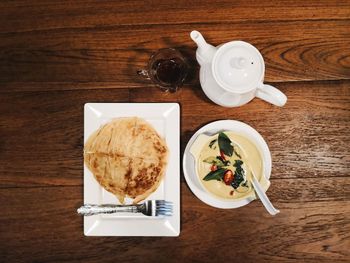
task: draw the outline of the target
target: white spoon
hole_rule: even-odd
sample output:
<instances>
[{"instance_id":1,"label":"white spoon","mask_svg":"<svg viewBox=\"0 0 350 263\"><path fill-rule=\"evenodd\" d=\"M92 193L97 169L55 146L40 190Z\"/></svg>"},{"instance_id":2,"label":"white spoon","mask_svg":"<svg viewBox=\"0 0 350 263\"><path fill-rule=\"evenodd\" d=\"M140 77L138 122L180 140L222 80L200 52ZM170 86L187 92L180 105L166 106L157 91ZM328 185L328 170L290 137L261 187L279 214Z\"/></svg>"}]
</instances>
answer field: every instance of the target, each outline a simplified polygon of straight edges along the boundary
<instances>
[{"instance_id":1,"label":"white spoon","mask_svg":"<svg viewBox=\"0 0 350 263\"><path fill-rule=\"evenodd\" d=\"M250 174L252 175L250 179L256 193L266 209L271 215L275 215L279 213L280 211L273 206L266 194L256 177L251 169L249 170L251 171Z\"/></svg>"},{"instance_id":2,"label":"white spoon","mask_svg":"<svg viewBox=\"0 0 350 263\"><path fill-rule=\"evenodd\" d=\"M245 164L248 171L250 171L251 176L249 179L247 175L247 180L250 180L256 193L266 209L271 215L275 215L279 213L280 211L273 206L271 202L267 196L265 192L255 175L252 169L246 164ZM240 149L240 151L241 155L245 155L245 153L242 149L242 147L238 144L235 145Z\"/></svg>"}]
</instances>

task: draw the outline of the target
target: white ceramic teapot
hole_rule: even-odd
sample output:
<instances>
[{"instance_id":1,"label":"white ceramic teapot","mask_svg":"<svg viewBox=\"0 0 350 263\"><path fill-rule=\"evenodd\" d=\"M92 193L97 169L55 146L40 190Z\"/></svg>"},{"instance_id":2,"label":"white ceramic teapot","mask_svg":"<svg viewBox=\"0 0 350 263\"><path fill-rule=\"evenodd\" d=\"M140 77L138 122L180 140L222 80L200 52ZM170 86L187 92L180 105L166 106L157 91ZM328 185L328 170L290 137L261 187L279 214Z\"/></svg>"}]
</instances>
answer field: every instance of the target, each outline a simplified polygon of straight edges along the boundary
<instances>
[{"instance_id":1,"label":"white ceramic teapot","mask_svg":"<svg viewBox=\"0 0 350 263\"><path fill-rule=\"evenodd\" d=\"M200 70L200 82L203 90L207 97L217 104L226 107L236 107L245 104L256 97L278 106L282 106L287 102L287 97L280 91L274 87L263 83L265 68L265 64L262 56L256 48L247 42L241 41L232 41L215 47L207 43L199 31L192 31L190 35L192 39L197 45L196 58L201 67Z\"/></svg>"}]
</instances>

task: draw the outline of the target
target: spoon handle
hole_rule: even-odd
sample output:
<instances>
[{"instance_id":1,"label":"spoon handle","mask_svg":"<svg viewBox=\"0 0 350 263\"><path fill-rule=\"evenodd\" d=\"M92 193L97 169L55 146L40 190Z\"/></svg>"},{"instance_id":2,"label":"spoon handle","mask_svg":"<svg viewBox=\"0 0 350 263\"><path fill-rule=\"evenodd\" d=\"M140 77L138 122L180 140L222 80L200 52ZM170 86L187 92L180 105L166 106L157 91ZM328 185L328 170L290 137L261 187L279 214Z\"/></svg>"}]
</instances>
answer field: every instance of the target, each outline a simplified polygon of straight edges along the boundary
<instances>
[{"instance_id":1,"label":"spoon handle","mask_svg":"<svg viewBox=\"0 0 350 263\"><path fill-rule=\"evenodd\" d=\"M274 207L267 196L265 192L256 178L253 172L251 172L252 177L251 180L253 186L255 190L261 201L266 209L271 215L275 215L280 212L279 210Z\"/></svg>"}]
</instances>

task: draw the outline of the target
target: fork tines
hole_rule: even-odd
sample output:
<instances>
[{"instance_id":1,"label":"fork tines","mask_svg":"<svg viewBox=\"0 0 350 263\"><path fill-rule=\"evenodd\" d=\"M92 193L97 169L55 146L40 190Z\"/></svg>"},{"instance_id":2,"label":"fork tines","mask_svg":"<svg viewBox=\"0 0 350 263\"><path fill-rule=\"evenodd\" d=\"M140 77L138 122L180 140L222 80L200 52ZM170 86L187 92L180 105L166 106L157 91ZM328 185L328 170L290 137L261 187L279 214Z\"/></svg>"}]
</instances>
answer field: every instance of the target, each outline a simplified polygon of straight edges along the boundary
<instances>
[{"instance_id":1,"label":"fork tines","mask_svg":"<svg viewBox=\"0 0 350 263\"><path fill-rule=\"evenodd\" d=\"M156 200L155 205L155 211L156 216L171 216L173 212L173 206L172 202L167 201L163 200Z\"/></svg>"}]
</instances>

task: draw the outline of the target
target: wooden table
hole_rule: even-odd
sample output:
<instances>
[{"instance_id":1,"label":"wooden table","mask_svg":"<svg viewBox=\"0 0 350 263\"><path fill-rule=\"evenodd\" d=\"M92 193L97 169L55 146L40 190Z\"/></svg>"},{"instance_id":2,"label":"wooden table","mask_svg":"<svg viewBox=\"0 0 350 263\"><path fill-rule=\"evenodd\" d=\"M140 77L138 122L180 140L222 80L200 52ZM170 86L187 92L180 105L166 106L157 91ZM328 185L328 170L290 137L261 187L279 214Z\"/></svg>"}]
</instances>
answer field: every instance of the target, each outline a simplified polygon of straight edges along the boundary
<instances>
[{"instance_id":1,"label":"wooden table","mask_svg":"<svg viewBox=\"0 0 350 263\"><path fill-rule=\"evenodd\" d=\"M350 1L335 1L313 0L308 1L282 0L257 1L243 0L214 2L208 1L60 1L50 0L22 1L17 0L0 2L0 209L0 262L32 261L125 262L350 262L350 19ZM191 135L204 124L219 119L236 119L253 126L264 136L272 152L273 168L268 195L282 213L274 217L269 216L258 200L242 208L233 210L215 209L204 204L192 194L181 175L181 234L178 238L114 237L83 237L82 218L76 215L75 209L83 203L83 105L87 102L179 102L181 106L181 138L182 152ZM198 68L194 59L195 46L188 34L194 29L201 31L209 42L215 45L236 39L246 40L260 49L266 62L266 82L274 84L289 97L284 108L276 107L257 99L242 107L229 109L214 105L204 95L198 81ZM151 53L163 47L179 48L191 61L193 73L188 83L176 94L162 93L150 83L138 77L136 71L145 66Z\"/></svg>"}]
</instances>

